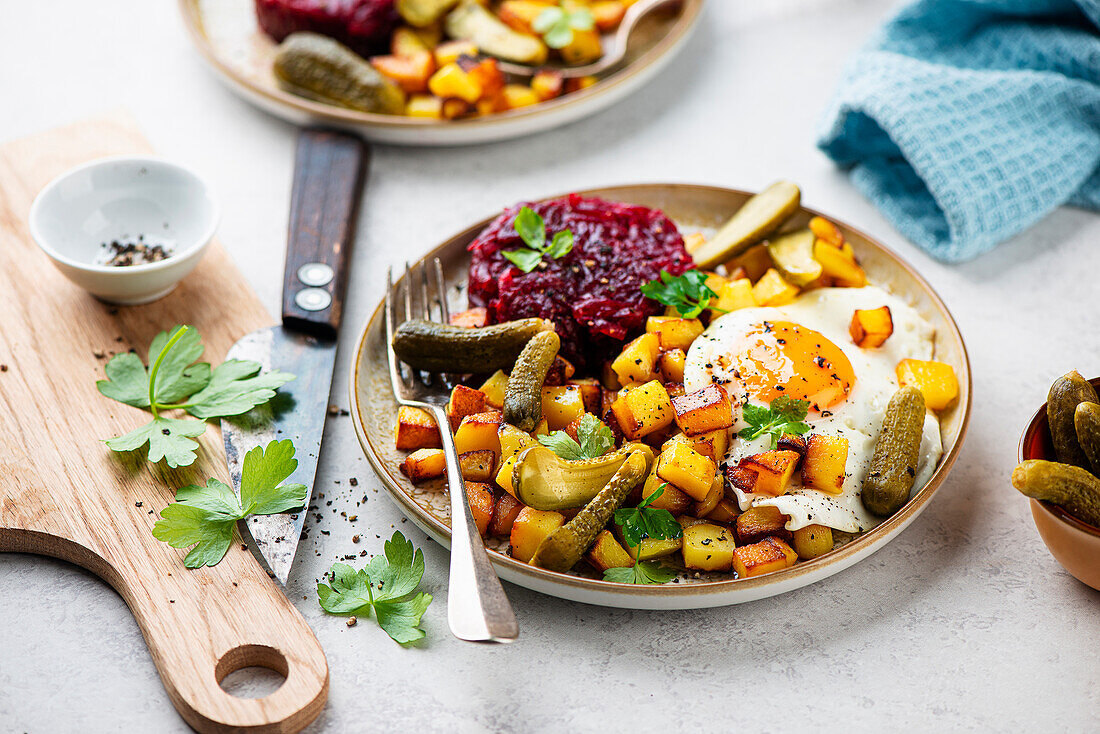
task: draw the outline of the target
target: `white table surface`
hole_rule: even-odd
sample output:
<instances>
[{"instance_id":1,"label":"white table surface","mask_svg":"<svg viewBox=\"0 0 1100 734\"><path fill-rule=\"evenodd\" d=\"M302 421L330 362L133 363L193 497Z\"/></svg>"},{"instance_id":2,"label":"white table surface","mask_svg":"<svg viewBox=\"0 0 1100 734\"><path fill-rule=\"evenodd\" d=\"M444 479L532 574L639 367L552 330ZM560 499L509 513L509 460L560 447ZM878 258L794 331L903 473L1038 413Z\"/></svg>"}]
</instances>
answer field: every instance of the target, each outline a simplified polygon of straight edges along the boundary
<instances>
[{"instance_id":1,"label":"white table surface","mask_svg":"<svg viewBox=\"0 0 1100 734\"><path fill-rule=\"evenodd\" d=\"M1047 553L1032 524L1026 503L1008 483L1021 429L1054 377L1072 368L1096 375L1096 276L1100 263L1100 216L1067 208L980 260L953 268L936 263L900 237L813 145L815 124L846 56L897 4L879 0L771 0L766 10L747 0L712 0L691 46L641 94L587 121L536 138L463 149L376 148L362 215L342 343L347 347L380 297L385 266L415 256L467 224L518 199L613 183L675 180L757 189L782 176L801 183L807 204L857 224L895 249L923 272L953 310L971 350L975 398L970 432L958 464L930 508L891 545L852 569L793 594L736 607L680 613L618 611L564 602L508 585L523 633L516 645L490 648L457 642L445 622L446 553L413 527L381 492L345 418L330 419L317 486L339 511L368 496L356 528L333 513L303 542L288 591L323 642L331 670L331 698L310 732L635 731L921 730L1096 731L1100 725L1100 595L1070 578ZM187 42L172 1L28 2L6 1L0 26L0 138L9 139L118 106L130 107L159 152L195 167L215 184L226 209L219 235L273 314L278 310L295 129L248 106L219 85ZM20 732L175 732L187 730L163 690L136 625L121 599L94 575L50 558L0 554L0 730ZM401 649L369 621L353 628L320 612L314 582L340 554L379 549L395 524L425 549L427 589L437 596L424 621L429 641L419 649ZM346 405L348 348L341 355L332 394Z\"/></svg>"}]
</instances>

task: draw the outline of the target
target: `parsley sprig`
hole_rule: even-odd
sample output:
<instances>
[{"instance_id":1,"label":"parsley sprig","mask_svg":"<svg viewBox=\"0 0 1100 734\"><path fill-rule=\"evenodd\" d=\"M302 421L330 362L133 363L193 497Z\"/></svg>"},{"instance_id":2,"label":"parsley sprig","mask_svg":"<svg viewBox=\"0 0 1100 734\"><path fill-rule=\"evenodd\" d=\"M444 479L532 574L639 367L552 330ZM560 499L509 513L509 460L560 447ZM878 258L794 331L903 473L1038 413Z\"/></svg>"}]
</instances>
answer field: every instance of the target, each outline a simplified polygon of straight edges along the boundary
<instances>
[{"instance_id":1,"label":"parsley sprig","mask_svg":"<svg viewBox=\"0 0 1100 734\"><path fill-rule=\"evenodd\" d=\"M604 572L603 579L608 582L635 584L663 584L669 582L675 575L674 571L665 567L654 561L641 561L630 567L621 567L609 568Z\"/></svg>"},{"instance_id":2,"label":"parsley sprig","mask_svg":"<svg viewBox=\"0 0 1100 734\"><path fill-rule=\"evenodd\" d=\"M571 251L574 244L574 234L567 229L555 233L548 244L546 240L546 229L543 217L525 205L513 220L513 226L520 237L528 247L502 252L501 254L525 273L529 273L537 267L545 255L553 259L559 259Z\"/></svg>"},{"instance_id":3,"label":"parsley sprig","mask_svg":"<svg viewBox=\"0 0 1100 734\"><path fill-rule=\"evenodd\" d=\"M150 422L126 434L105 441L107 446L117 452L132 451L148 444L148 458L155 463L164 460L171 467L188 466L194 462L198 445L193 439L205 433L205 420L242 414L274 398L277 388L295 378L293 374L276 371L259 374L261 366L257 361L229 360L214 368L208 363L195 363L204 350L199 333L192 326L176 326L169 332L160 332L151 342L148 355L151 364L148 370L136 353L130 352L115 355L105 366L106 379L97 382L97 389L105 396L131 406L149 410L152 416ZM200 420L169 418L160 414L167 410L182 410Z\"/></svg>"},{"instance_id":4,"label":"parsley sprig","mask_svg":"<svg viewBox=\"0 0 1100 734\"><path fill-rule=\"evenodd\" d=\"M718 294L706 285L707 274L698 270L689 270L679 276L674 277L662 268L658 279L643 284L640 289L644 296L665 305L674 307L683 318L696 318L707 308L712 299L717 299Z\"/></svg>"},{"instance_id":5,"label":"parsley sprig","mask_svg":"<svg viewBox=\"0 0 1100 734\"><path fill-rule=\"evenodd\" d=\"M809 402L780 395L772 401L769 407L760 406L745 402L743 409L743 417L749 425L737 434L743 439L752 440L762 435L770 435L772 439L771 447L776 448L779 439L785 434L802 435L812 429L804 420L808 413Z\"/></svg>"},{"instance_id":6,"label":"parsley sprig","mask_svg":"<svg viewBox=\"0 0 1100 734\"><path fill-rule=\"evenodd\" d=\"M189 485L176 491L175 501L162 511L152 530L154 537L176 548L194 547L184 559L185 567L192 568L217 565L224 556L233 540L233 529L235 522L251 515L265 515L282 513L302 506L306 501L307 487L299 483L283 484L298 466L293 443L288 439L270 442L265 449L257 447L246 453L243 464L239 499L231 487L211 477L205 486Z\"/></svg>"},{"instance_id":7,"label":"parsley sprig","mask_svg":"<svg viewBox=\"0 0 1100 734\"><path fill-rule=\"evenodd\" d=\"M637 547L644 538L651 538L656 540L681 538L683 534L682 527L668 510L649 507L653 502L662 495L668 483L663 483L635 508L620 508L614 512L614 522L622 528L623 536L628 546Z\"/></svg>"},{"instance_id":8,"label":"parsley sprig","mask_svg":"<svg viewBox=\"0 0 1100 734\"><path fill-rule=\"evenodd\" d=\"M419 626L422 617L433 599L432 595L422 592L413 595L422 578L424 570L423 552L415 547L397 530L384 546L384 556L376 554L365 568L357 571L347 564L335 563L327 574L330 584L318 583L317 590L319 603L326 612L336 615L368 617L372 610L379 625L392 639L401 644L408 644L425 637L425 632Z\"/></svg>"},{"instance_id":9,"label":"parsley sprig","mask_svg":"<svg viewBox=\"0 0 1100 734\"><path fill-rule=\"evenodd\" d=\"M595 20L593 14L586 8L568 9L562 5L546 7L532 22L532 30L541 35L545 43L551 48L560 49L570 44L573 40L574 30L581 31L589 31L595 26Z\"/></svg>"},{"instance_id":10,"label":"parsley sprig","mask_svg":"<svg viewBox=\"0 0 1100 734\"><path fill-rule=\"evenodd\" d=\"M557 431L537 437L540 443L549 448L560 458L568 460L580 460L597 458L604 455L615 447L615 439L612 430L589 412L581 417L577 431L579 442L563 431Z\"/></svg>"}]
</instances>

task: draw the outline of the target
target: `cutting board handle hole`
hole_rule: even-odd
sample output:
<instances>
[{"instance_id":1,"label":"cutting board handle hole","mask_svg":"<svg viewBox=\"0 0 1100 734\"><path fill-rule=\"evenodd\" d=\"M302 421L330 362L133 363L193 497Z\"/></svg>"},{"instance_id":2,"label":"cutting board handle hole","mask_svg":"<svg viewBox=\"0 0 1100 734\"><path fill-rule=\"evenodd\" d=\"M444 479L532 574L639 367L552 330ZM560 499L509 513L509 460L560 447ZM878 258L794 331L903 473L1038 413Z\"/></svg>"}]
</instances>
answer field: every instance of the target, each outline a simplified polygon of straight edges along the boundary
<instances>
[{"instance_id":1,"label":"cutting board handle hole","mask_svg":"<svg viewBox=\"0 0 1100 734\"><path fill-rule=\"evenodd\" d=\"M218 661L215 672L217 681L226 692L238 698L258 699L266 697L276 692L286 680L288 673L288 664L284 655L276 649L265 645L242 645L230 650Z\"/></svg>"}]
</instances>

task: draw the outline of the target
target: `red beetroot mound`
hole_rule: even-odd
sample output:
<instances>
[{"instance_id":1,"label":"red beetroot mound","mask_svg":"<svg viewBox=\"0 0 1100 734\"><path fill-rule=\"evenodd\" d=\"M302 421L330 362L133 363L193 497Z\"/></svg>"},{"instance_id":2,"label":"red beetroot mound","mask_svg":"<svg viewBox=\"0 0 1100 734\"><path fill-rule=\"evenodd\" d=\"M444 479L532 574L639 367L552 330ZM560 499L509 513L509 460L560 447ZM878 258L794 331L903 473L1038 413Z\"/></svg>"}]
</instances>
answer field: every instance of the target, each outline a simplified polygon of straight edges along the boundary
<instances>
[{"instance_id":1,"label":"red beetroot mound","mask_svg":"<svg viewBox=\"0 0 1100 734\"><path fill-rule=\"evenodd\" d=\"M663 306L641 295L640 285L657 278L662 268L677 276L693 265L676 225L659 210L575 195L541 203L519 203L507 209L470 244L469 305L486 307L491 323L530 317L553 319L562 342L562 355L579 366L611 358L625 340L643 332L646 319L663 311ZM522 207L527 205L545 219L548 242L555 232L569 228L575 237L573 251L559 259L543 258L543 265L526 274L503 257L500 251L526 247L511 224Z\"/></svg>"},{"instance_id":2,"label":"red beetroot mound","mask_svg":"<svg viewBox=\"0 0 1100 734\"><path fill-rule=\"evenodd\" d=\"M279 43L293 32L309 31L331 37L364 56L384 51L399 20L395 7L395 0L255 0L258 22L264 32Z\"/></svg>"}]
</instances>

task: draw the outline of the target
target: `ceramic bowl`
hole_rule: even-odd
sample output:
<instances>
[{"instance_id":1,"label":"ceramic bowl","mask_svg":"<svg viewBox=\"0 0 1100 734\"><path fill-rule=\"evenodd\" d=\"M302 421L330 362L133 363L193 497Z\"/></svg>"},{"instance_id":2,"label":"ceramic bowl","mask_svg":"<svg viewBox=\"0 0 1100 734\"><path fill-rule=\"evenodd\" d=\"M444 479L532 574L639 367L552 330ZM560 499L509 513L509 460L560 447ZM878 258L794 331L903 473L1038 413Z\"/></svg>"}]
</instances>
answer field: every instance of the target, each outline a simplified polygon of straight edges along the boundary
<instances>
[{"instance_id":1,"label":"ceramic bowl","mask_svg":"<svg viewBox=\"0 0 1100 734\"><path fill-rule=\"evenodd\" d=\"M1042 501L1031 499L1030 503L1033 520L1042 539L1055 559L1074 577L1092 588L1100 590L1100 529L1082 522L1071 516L1058 506ZM1055 460L1049 429L1045 402L1032 418L1021 440L1020 449L1020 460L1036 459ZM1089 381L1096 387L1100 388L1100 377Z\"/></svg>"},{"instance_id":2,"label":"ceramic bowl","mask_svg":"<svg viewBox=\"0 0 1100 734\"><path fill-rule=\"evenodd\" d=\"M150 156L120 156L96 160L71 169L46 185L33 201L29 216L29 228L35 241L65 277L103 301L125 305L147 303L165 295L196 266L214 234L220 211L209 186L190 169ZM147 243L162 243L171 248L172 255L160 261L120 267L98 264L104 243L134 239L141 235Z\"/></svg>"}]
</instances>

